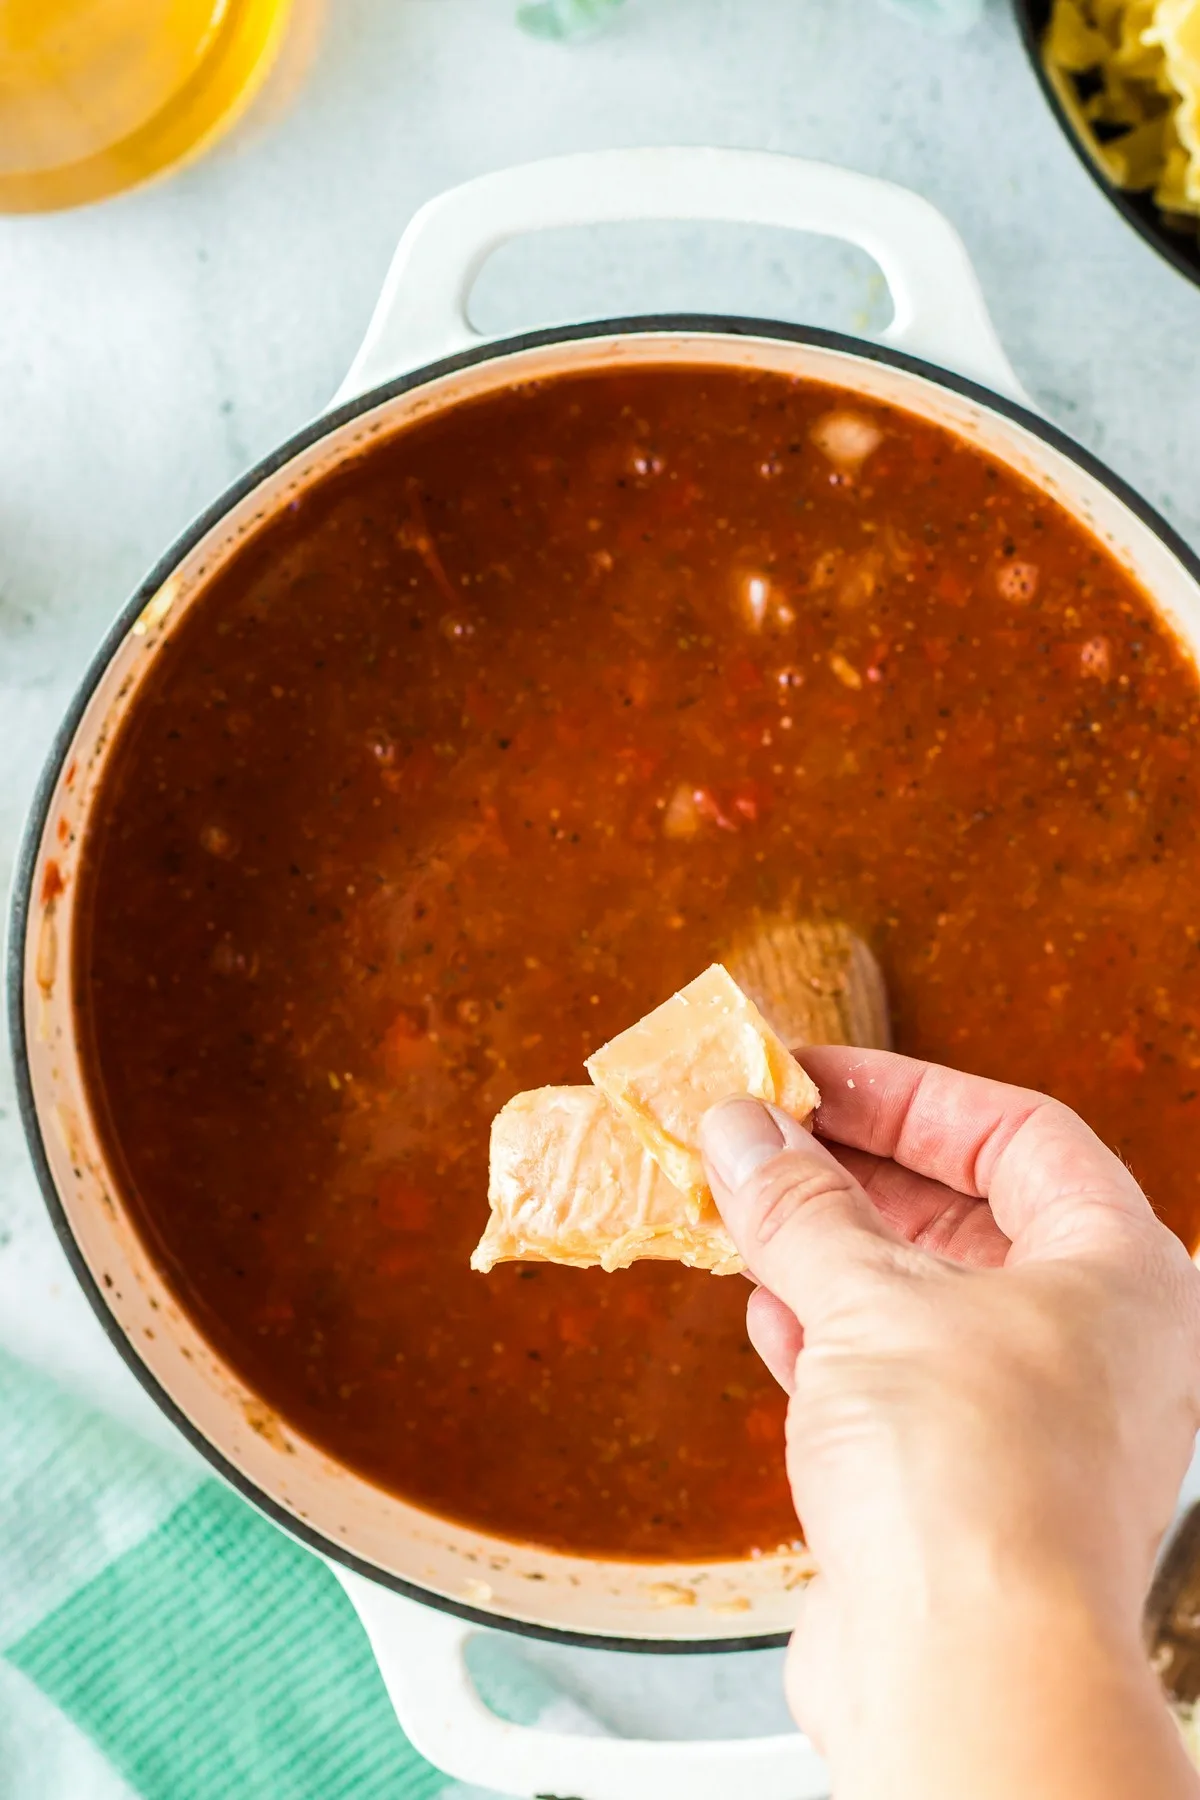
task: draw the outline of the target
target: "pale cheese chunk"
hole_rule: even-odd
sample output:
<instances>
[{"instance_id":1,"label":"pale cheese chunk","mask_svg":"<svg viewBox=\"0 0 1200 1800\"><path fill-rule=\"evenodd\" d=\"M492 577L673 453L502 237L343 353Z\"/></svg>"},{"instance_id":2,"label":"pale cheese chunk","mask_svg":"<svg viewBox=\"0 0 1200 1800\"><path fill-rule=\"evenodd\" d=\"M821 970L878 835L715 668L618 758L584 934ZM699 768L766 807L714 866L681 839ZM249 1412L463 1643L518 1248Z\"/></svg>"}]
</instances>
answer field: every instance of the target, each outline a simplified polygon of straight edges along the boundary
<instances>
[{"instance_id":1,"label":"pale cheese chunk","mask_svg":"<svg viewBox=\"0 0 1200 1800\"><path fill-rule=\"evenodd\" d=\"M723 1275L745 1268L709 1197L705 1208L690 1207L596 1087L549 1087L517 1095L495 1116L491 1132L488 1227L471 1258L471 1267L484 1273L503 1260L543 1261L616 1270L643 1258L669 1259Z\"/></svg>"},{"instance_id":2,"label":"pale cheese chunk","mask_svg":"<svg viewBox=\"0 0 1200 1800\"><path fill-rule=\"evenodd\" d=\"M745 1095L776 1105L802 1123L807 1121L819 1102L817 1089L777 1035L721 964L713 964L700 976L587 1059L588 1072L672 1184L686 1197L690 1217L699 1220L712 1205L699 1148L700 1123L709 1107L730 1096Z\"/></svg>"}]
</instances>

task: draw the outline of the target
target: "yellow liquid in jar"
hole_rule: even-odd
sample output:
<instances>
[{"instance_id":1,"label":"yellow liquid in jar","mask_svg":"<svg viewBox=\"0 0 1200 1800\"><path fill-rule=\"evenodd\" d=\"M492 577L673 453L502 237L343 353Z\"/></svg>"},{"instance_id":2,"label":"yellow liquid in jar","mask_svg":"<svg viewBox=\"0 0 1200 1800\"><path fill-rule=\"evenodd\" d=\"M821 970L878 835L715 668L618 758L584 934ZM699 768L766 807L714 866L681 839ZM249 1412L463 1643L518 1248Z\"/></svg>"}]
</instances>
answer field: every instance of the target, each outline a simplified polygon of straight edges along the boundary
<instances>
[{"instance_id":1,"label":"yellow liquid in jar","mask_svg":"<svg viewBox=\"0 0 1200 1800\"><path fill-rule=\"evenodd\" d=\"M279 44L291 0L0 0L0 212L43 211L94 201L137 184L203 151L235 118L260 86Z\"/></svg>"}]
</instances>

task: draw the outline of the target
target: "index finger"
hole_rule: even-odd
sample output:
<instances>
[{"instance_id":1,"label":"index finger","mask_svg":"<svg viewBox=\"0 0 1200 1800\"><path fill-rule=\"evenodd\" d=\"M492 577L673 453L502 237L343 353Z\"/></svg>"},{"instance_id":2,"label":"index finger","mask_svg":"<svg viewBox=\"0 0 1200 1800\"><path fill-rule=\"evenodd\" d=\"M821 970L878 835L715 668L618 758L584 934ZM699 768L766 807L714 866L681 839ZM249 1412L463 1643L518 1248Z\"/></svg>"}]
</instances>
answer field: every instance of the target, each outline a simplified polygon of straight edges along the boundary
<instances>
[{"instance_id":1,"label":"index finger","mask_svg":"<svg viewBox=\"0 0 1200 1800\"><path fill-rule=\"evenodd\" d=\"M836 1142L887 1158L969 1196L988 1200L998 1225L1014 1242L1036 1222L1043 1238L1063 1225L1064 1213L1095 1202L1126 1217L1152 1218L1151 1207L1130 1172L1074 1112L1043 1094L887 1052L816 1046L802 1049L798 1056L822 1093L815 1129Z\"/></svg>"}]
</instances>

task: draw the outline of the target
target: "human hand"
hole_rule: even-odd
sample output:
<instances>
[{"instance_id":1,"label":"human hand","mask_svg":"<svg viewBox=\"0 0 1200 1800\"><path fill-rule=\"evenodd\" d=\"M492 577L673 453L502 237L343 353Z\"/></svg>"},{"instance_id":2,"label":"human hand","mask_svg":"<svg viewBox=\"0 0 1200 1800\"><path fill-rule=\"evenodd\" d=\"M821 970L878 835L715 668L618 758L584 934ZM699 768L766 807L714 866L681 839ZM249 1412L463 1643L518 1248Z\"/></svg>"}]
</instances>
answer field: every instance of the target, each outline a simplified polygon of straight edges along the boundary
<instances>
[{"instance_id":1,"label":"human hand","mask_svg":"<svg viewBox=\"0 0 1200 1800\"><path fill-rule=\"evenodd\" d=\"M1170 1519L1200 1420L1200 1276L1180 1242L1158 1221L1130 1173L1074 1114L1044 1096L878 1052L814 1047L801 1058L823 1093L816 1138L757 1101L730 1100L707 1115L703 1140L715 1199L759 1286L749 1300L748 1326L757 1350L790 1393L786 1457L797 1510L819 1572L807 1594L789 1658L788 1693L799 1720L830 1757L840 1796L1084 1796L1193 1794L1196 1790L1141 1648L1140 1615L1157 1545Z\"/></svg>"}]
</instances>

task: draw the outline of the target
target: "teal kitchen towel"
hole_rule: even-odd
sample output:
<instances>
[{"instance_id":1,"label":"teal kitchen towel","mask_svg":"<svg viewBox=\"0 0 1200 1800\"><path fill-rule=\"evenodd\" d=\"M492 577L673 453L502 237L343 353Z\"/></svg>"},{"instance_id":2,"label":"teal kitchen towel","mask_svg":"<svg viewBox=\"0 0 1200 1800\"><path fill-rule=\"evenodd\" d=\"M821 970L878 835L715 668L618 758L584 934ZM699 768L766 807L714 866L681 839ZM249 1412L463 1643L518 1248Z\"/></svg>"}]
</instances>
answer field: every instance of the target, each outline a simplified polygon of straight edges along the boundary
<instances>
[{"instance_id":1,"label":"teal kitchen towel","mask_svg":"<svg viewBox=\"0 0 1200 1800\"><path fill-rule=\"evenodd\" d=\"M0 1352L0 1797L13 1800L468 1800L468 1793L419 1757L399 1727L354 1610L325 1566L199 1466L184 1465L57 1388L51 1381ZM523 1663L501 1636L492 1636L471 1666L484 1700L502 1716L523 1723L562 1718L563 1699L542 1674Z\"/></svg>"},{"instance_id":2,"label":"teal kitchen towel","mask_svg":"<svg viewBox=\"0 0 1200 1800\"><path fill-rule=\"evenodd\" d=\"M552 40L563 41L591 36L606 25L623 7L625 0L528 0L518 8L517 17L522 27L533 35ZM890 10L910 17L917 23L946 34L959 34L972 28L982 16L985 0L883 0Z\"/></svg>"}]
</instances>

